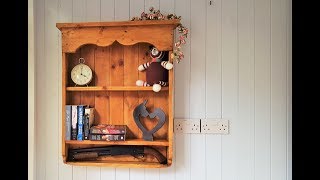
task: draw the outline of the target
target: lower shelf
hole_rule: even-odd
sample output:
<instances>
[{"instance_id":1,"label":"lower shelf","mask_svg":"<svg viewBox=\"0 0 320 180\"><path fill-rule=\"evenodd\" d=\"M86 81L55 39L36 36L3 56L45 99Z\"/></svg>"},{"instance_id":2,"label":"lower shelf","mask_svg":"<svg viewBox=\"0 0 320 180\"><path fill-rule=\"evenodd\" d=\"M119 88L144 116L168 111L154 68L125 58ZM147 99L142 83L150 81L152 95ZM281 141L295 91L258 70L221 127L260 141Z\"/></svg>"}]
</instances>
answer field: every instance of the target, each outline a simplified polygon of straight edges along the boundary
<instances>
[{"instance_id":1,"label":"lower shelf","mask_svg":"<svg viewBox=\"0 0 320 180\"><path fill-rule=\"evenodd\" d=\"M124 167L145 168L165 168L170 166L170 164L162 164L151 162L121 162L113 161L115 162L105 161L87 161L83 162L66 162L66 164L74 165L79 166L102 166L119 167Z\"/></svg>"},{"instance_id":2,"label":"lower shelf","mask_svg":"<svg viewBox=\"0 0 320 180\"><path fill-rule=\"evenodd\" d=\"M75 140L71 140L65 141L66 144L83 145L87 145L85 144L91 145L89 144L114 145L144 145L161 146L169 146L169 142L166 140L162 140L146 141L142 139L128 139L130 140L122 141L97 141L85 140L81 141Z\"/></svg>"}]
</instances>

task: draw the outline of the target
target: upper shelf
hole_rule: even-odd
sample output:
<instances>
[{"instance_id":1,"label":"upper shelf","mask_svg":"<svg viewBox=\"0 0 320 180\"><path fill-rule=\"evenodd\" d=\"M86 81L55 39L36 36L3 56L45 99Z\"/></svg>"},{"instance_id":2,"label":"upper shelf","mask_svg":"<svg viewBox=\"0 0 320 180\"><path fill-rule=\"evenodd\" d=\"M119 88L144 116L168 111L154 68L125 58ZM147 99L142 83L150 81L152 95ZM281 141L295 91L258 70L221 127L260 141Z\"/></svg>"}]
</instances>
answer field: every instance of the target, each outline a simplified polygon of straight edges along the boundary
<instances>
[{"instance_id":1,"label":"upper shelf","mask_svg":"<svg viewBox=\"0 0 320 180\"><path fill-rule=\"evenodd\" d=\"M155 46L162 51L171 51L173 48L173 31L180 23L180 19L174 19L172 20L154 20L132 21L104 22L93 22L71 23L57 23L56 25L58 29L62 32L62 51L65 53L74 53L77 49L83 45L88 44L94 44L100 46L107 46L111 44L116 41L123 45L132 45L140 42L144 42L149 43Z\"/></svg>"},{"instance_id":2,"label":"upper shelf","mask_svg":"<svg viewBox=\"0 0 320 180\"><path fill-rule=\"evenodd\" d=\"M102 86L90 86L86 87L67 87L66 90L69 91L153 91L152 88L153 87L148 87L130 86L106 86L108 87ZM163 87L162 86L161 91L167 91L168 89L168 87Z\"/></svg>"}]
</instances>

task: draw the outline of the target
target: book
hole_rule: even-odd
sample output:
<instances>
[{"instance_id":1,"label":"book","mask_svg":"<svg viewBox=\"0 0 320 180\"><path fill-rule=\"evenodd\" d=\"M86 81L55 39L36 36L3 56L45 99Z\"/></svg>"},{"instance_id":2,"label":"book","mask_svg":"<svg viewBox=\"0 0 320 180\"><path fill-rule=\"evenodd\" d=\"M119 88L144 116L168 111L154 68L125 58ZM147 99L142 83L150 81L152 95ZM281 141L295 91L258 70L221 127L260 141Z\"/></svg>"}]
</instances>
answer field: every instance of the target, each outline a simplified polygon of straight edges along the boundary
<instances>
[{"instance_id":1,"label":"book","mask_svg":"<svg viewBox=\"0 0 320 180\"><path fill-rule=\"evenodd\" d=\"M71 105L66 105L65 108L66 112L64 113L66 113L65 118L66 118L65 123L65 140L71 140L71 128L72 130L71 124L72 126L71 117Z\"/></svg>"},{"instance_id":2,"label":"book","mask_svg":"<svg viewBox=\"0 0 320 180\"><path fill-rule=\"evenodd\" d=\"M90 129L90 134L126 134L126 132L127 126L125 125L116 125L102 124L98 124L100 125L92 126Z\"/></svg>"},{"instance_id":3,"label":"book","mask_svg":"<svg viewBox=\"0 0 320 180\"><path fill-rule=\"evenodd\" d=\"M72 126L71 133L71 140L77 140L77 105L71 105L71 126L72 124L71 128Z\"/></svg>"},{"instance_id":4,"label":"book","mask_svg":"<svg viewBox=\"0 0 320 180\"><path fill-rule=\"evenodd\" d=\"M84 128L84 139L87 140L89 139L89 135L91 126L94 124L94 108L86 107L85 110Z\"/></svg>"},{"instance_id":5,"label":"book","mask_svg":"<svg viewBox=\"0 0 320 180\"><path fill-rule=\"evenodd\" d=\"M125 134L89 134L89 139L93 141L125 141Z\"/></svg>"},{"instance_id":6,"label":"book","mask_svg":"<svg viewBox=\"0 0 320 180\"><path fill-rule=\"evenodd\" d=\"M77 113L78 111L77 116L78 114L77 119L77 140L84 140L83 134L84 132L83 126L85 117L84 114L84 112L86 105L78 105L77 108Z\"/></svg>"}]
</instances>

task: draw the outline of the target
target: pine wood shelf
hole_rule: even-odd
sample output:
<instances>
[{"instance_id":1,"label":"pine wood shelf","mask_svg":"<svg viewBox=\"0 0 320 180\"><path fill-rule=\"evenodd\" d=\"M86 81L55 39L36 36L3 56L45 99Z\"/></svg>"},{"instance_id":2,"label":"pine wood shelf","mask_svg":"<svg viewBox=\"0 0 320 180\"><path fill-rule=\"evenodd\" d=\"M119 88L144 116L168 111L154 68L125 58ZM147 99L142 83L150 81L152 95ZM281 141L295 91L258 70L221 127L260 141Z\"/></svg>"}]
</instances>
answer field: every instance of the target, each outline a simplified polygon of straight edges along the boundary
<instances>
[{"instance_id":1,"label":"pine wood shelf","mask_svg":"<svg viewBox=\"0 0 320 180\"><path fill-rule=\"evenodd\" d=\"M62 112L66 112L67 105L77 105L82 104L94 108L94 124L101 124L126 125L128 130L126 136L126 141L98 141L82 140L84 141L72 140L66 136L70 124L67 124L66 117L70 117L70 113L62 113L61 122L62 127L61 134L62 140L61 153L64 164L79 166L98 166L156 168L163 168L171 166L173 157L173 118L174 90L174 68L164 72L167 77L169 86L164 87L158 92L154 92L151 87L142 87L136 86L136 80L146 81L146 71L138 71L138 66L152 60L149 54L150 46L154 46L160 51L165 51L169 54L173 53L175 28L180 24L180 19L169 20L129 21L97 22L57 23L56 26L61 32L62 68L62 80L61 91L62 97L61 104ZM125 146L129 145L138 146L149 146L156 150L166 158L166 164L160 164L154 156L149 154L145 155L143 160L129 155L125 155L102 157L95 157L95 161L87 160L78 161L69 158L70 153L69 149L76 149L109 146L116 145ZM138 127L133 116L134 109L145 101L146 105L149 115L155 111L155 107L161 109L165 115L165 122L162 127L153 134L154 141L147 141L143 140L143 133ZM75 86L71 78L72 68L79 64L79 58L85 59L84 63L92 69L93 77L88 86ZM141 122L146 129L150 130L154 128L159 121L150 119L150 116L145 117L139 116ZM173 60L169 56L165 58L173 64Z\"/></svg>"},{"instance_id":2,"label":"pine wood shelf","mask_svg":"<svg viewBox=\"0 0 320 180\"><path fill-rule=\"evenodd\" d=\"M109 167L124 167L141 168L164 168L169 167L169 166L165 164L161 164L154 162L124 162L112 161L86 161L84 162L66 162L66 164L74 165L79 166L92 166Z\"/></svg>"},{"instance_id":3,"label":"pine wood shelf","mask_svg":"<svg viewBox=\"0 0 320 180\"><path fill-rule=\"evenodd\" d=\"M66 90L69 91L153 91L152 88L153 87L148 87L130 86L106 86L108 87L102 86L93 86L89 87L90 86L86 87L67 87ZM169 89L169 87L163 87L162 86L161 91L168 91Z\"/></svg>"},{"instance_id":4,"label":"pine wood shelf","mask_svg":"<svg viewBox=\"0 0 320 180\"><path fill-rule=\"evenodd\" d=\"M65 141L66 144L83 145L120 145L141 145L158 146L169 146L169 142L166 140L162 140L146 141L142 139L128 139L124 141L97 141L85 140L81 141L75 140L71 140Z\"/></svg>"}]
</instances>

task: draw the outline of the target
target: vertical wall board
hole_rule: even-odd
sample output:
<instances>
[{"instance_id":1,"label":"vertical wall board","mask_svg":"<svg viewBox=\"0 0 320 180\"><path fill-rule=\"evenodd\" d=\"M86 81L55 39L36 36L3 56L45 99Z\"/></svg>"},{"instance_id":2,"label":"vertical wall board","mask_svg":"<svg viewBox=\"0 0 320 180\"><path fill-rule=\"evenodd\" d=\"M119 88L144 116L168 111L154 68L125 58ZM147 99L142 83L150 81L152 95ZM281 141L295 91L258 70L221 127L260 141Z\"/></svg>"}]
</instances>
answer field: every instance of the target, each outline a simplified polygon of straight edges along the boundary
<instances>
[{"instance_id":1,"label":"vertical wall board","mask_svg":"<svg viewBox=\"0 0 320 180\"><path fill-rule=\"evenodd\" d=\"M116 177L115 171L115 168L111 167L101 167L101 180L114 180L118 179Z\"/></svg>"},{"instance_id":2,"label":"vertical wall board","mask_svg":"<svg viewBox=\"0 0 320 180\"><path fill-rule=\"evenodd\" d=\"M56 113L46 113L44 119L46 120L45 129L48 131L45 131L46 159L46 174L45 178L48 180L52 179L56 179L59 169L58 165L59 153L59 135L61 134L59 128L59 121L61 121L61 116L58 116L59 108L62 107L58 103L58 95L62 90L58 88L59 86L59 73L58 68L51 68L54 67L59 67L58 60L59 55L61 58L61 54L59 54L58 37L59 31L54 24L58 21L58 0L45 0L45 27L44 37L46 44L44 49L45 53L44 59L46 68L45 74L46 80L44 84L46 88L45 94L47 95L46 100L51 103L46 103L46 112L58 112Z\"/></svg>"},{"instance_id":3,"label":"vertical wall board","mask_svg":"<svg viewBox=\"0 0 320 180\"><path fill-rule=\"evenodd\" d=\"M71 180L72 178L72 166L64 164L63 162L62 155L62 146L61 148L62 143L62 139L60 135L60 134L62 130L62 120L60 119L58 120L59 124L59 137L58 135L59 143L59 165L58 163L59 169L59 174L58 179L61 180ZM72 22L72 0L66 0L62 1L59 1L58 12L59 16L58 18L58 22ZM61 92L62 86L61 82L62 78L62 57L62 49L61 36L61 32L59 32L58 42L59 52L57 57L59 66L58 65L59 73L58 71L59 81L58 85L59 93L58 98L59 110L58 117L62 117L61 113L65 113L61 108L62 104L61 99L62 101L62 96Z\"/></svg>"},{"instance_id":4,"label":"vertical wall board","mask_svg":"<svg viewBox=\"0 0 320 180\"><path fill-rule=\"evenodd\" d=\"M159 9L160 5L160 0L145 0L145 5L144 12L149 13L149 8L152 7L157 10Z\"/></svg>"},{"instance_id":5,"label":"vertical wall board","mask_svg":"<svg viewBox=\"0 0 320 180\"><path fill-rule=\"evenodd\" d=\"M174 160L175 158L175 154L173 154L173 161L172 165L168 168L162 169L160 169L160 180L174 180L175 176L171 175L175 173L175 164ZM162 14L170 14L174 13L174 8L175 3L174 0L161 0L159 4L159 9ZM167 101L166 97L168 96L168 93L161 95L163 100ZM161 128L165 129L168 129L168 124L166 124L166 125ZM167 130L163 131L161 132L166 132L167 134ZM168 118L168 114L166 117ZM169 106L165 107L168 108L168 107ZM170 110L166 111L169 112L169 111ZM160 128L159 132L161 130ZM161 101L160 98L159 100ZM172 148L174 148L173 146ZM156 99L156 96L155 97ZM174 141L174 138L173 139ZM173 151L174 153L174 150Z\"/></svg>"},{"instance_id":6,"label":"vertical wall board","mask_svg":"<svg viewBox=\"0 0 320 180\"><path fill-rule=\"evenodd\" d=\"M127 21L131 18L129 18L130 14L130 3L129 5L130 0L116 0L115 3L115 20L120 21Z\"/></svg>"},{"instance_id":7,"label":"vertical wall board","mask_svg":"<svg viewBox=\"0 0 320 180\"><path fill-rule=\"evenodd\" d=\"M86 1L84 0L73 0L73 9L72 13L73 17L73 22L82 22L86 21ZM75 166L73 166L73 180L86 180L87 178L87 167ZM82 48L78 50L79 54L79 57L81 57L82 54L81 53ZM72 102L75 104L80 104L81 102L81 101L79 102ZM73 60L76 61L79 59L79 58L77 58Z\"/></svg>"},{"instance_id":8,"label":"vertical wall board","mask_svg":"<svg viewBox=\"0 0 320 180\"><path fill-rule=\"evenodd\" d=\"M130 19L134 17L140 17L142 12L144 12L145 2L145 0L130 0L130 15L129 13Z\"/></svg>"},{"instance_id":9,"label":"vertical wall board","mask_svg":"<svg viewBox=\"0 0 320 180\"><path fill-rule=\"evenodd\" d=\"M287 39L286 43L287 51L286 49L287 55L287 106L287 156L287 180L292 180L292 0L287 0L286 3L287 3L286 14L287 17L286 22Z\"/></svg>"},{"instance_id":10,"label":"vertical wall board","mask_svg":"<svg viewBox=\"0 0 320 180\"><path fill-rule=\"evenodd\" d=\"M286 45L287 41L286 16L286 0L272 0L271 3L271 179L275 180L279 180L286 179L286 168L287 156L286 152L287 148L286 139L287 131L286 126L287 112L287 95L286 97L287 89L287 66L286 62L287 58L287 50Z\"/></svg>"},{"instance_id":11,"label":"vertical wall board","mask_svg":"<svg viewBox=\"0 0 320 180\"><path fill-rule=\"evenodd\" d=\"M73 0L73 12L72 10L73 16L73 22L85 22L86 20L86 0Z\"/></svg>"},{"instance_id":12,"label":"vertical wall board","mask_svg":"<svg viewBox=\"0 0 320 180\"><path fill-rule=\"evenodd\" d=\"M87 180L87 167L83 166L74 166L73 169L73 180Z\"/></svg>"},{"instance_id":13,"label":"vertical wall board","mask_svg":"<svg viewBox=\"0 0 320 180\"><path fill-rule=\"evenodd\" d=\"M190 46L191 45L190 32L186 40L186 43L182 49L184 53L184 58L179 64L174 62L175 73L174 102L174 118L190 118L190 75L190 66L191 62L190 57L191 56L190 51L191 51ZM175 134L175 161L172 162L175 163L175 179L177 180L179 179L190 180L190 159L191 155L190 150L190 134ZM184 26L190 30L190 18L191 4L190 0L175 0L175 14L182 17L181 22ZM175 34L175 39L178 40L177 30Z\"/></svg>"},{"instance_id":14,"label":"vertical wall board","mask_svg":"<svg viewBox=\"0 0 320 180\"><path fill-rule=\"evenodd\" d=\"M191 56L190 60L191 64L190 72L191 76L190 81L190 118L205 118L205 105L206 101L205 94L205 72L206 66L205 62L206 54L205 45L206 39L205 34L206 36L206 0L191 0L191 9L190 16L191 14L190 27ZM192 155L190 158L191 170L190 175L191 180L201 179L205 179L206 170L203 165L206 159L205 152L205 135L201 134L191 134L191 149L190 151Z\"/></svg>"},{"instance_id":15,"label":"vertical wall board","mask_svg":"<svg viewBox=\"0 0 320 180\"><path fill-rule=\"evenodd\" d=\"M37 96L41 97L43 98L36 98L36 126L37 128L35 133L36 137L36 169L37 167L36 174L36 179L45 179L46 167L45 165L46 161L46 145L45 140L46 136L45 131L46 121L44 121L46 112L46 87L44 86L46 81L46 68L44 58L45 60L45 28L46 30L45 21L46 21L45 14L45 0L36 0L35 3L36 10L35 15L36 15L35 19L36 23L35 22L36 27L35 31L36 37L36 69L37 73L36 80L36 88Z\"/></svg>"},{"instance_id":16,"label":"vertical wall board","mask_svg":"<svg viewBox=\"0 0 320 180\"><path fill-rule=\"evenodd\" d=\"M87 0L86 3L86 21L89 22L99 22L101 18L101 13L100 9L101 11L100 5L101 7L101 1L99 0L89 0L89 1Z\"/></svg>"},{"instance_id":17,"label":"vertical wall board","mask_svg":"<svg viewBox=\"0 0 320 180\"><path fill-rule=\"evenodd\" d=\"M221 4L222 4L221 0L217 0L212 4L210 6L209 1L206 1L206 42L206 68L205 72L206 82L206 113L205 118L221 118L221 53ZM207 134L205 137L206 165L205 163L206 171L206 180L215 179L221 179L221 135L211 134Z\"/></svg>"},{"instance_id":18,"label":"vertical wall board","mask_svg":"<svg viewBox=\"0 0 320 180\"><path fill-rule=\"evenodd\" d=\"M240 120L237 114L239 110L239 83L238 79L239 75L238 62L238 35L237 33L238 29L237 4L237 0L231 0L229 1L222 1L222 43L222 110L222 118L228 119L230 122L230 129L229 132L231 133L226 136L222 136L222 178L225 180L229 180L238 178L239 174L238 165L237 163L240 159L238 151L234 150L239 148L237 146L239 141L238 136L242 133Z\"/></svg>"},{"instance_id":19,"label":"vertical wall board","mask_svg":"<svg viewBox=\"0 0 320 180\"><path fill-rule=\"evenodd\" d=\"M101 16L101 21L113 21L115 17L115 0L100 0L101 4L100 8Z\"/></svg>"},{"instance_id":20,"label":"vertical wall board","mask_svg":"<svg viewBox=\"0 0 320 180\"><path fill-rule=\"evenodd\" d=\"M270 26L271 28L270 20L271 16L270 15L270 0L255 0L254 4L255 14L254 28L255 42L254 41L255 47L255 91L255 154L255 179L266 180L271 179L271 174L270 163L271 151L270 152L271 145L270 123L271 114L270 116L271 97L270 90L271 86L271 82L270 78L271 74L270 59L271 46L270 41L271 38L270 33Z\"/></svg>"},{"instance_id":21,"label":"vertical wall board","mask_svg":"<svg viewBox=\"0 0 320 180\"><path fill-rule=\"evenodd\" d=\"M237 149L237 160L236 164L237 168L237 172L236 176L240 179L247 180L253 180L254 178L254 107L254 17L253 0L244 0L238 3L238 73L238 108L237 119L233 123L232 129L233 129L232 133L236 135L236 141L235 146Z\"/></svg>"}]
</instances>

